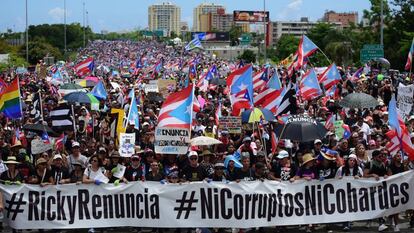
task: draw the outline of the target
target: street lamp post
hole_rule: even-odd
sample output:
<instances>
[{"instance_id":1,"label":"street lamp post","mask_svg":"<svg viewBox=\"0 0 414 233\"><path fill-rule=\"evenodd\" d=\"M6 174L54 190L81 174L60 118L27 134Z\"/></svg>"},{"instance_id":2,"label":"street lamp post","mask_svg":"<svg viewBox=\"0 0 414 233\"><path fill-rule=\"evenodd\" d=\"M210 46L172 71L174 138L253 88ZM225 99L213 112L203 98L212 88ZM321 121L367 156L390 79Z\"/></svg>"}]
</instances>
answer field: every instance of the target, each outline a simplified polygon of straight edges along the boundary
<instances>
[{"instance_id":1,"label":"street lamp post","mask_svg":"<svg viewBox=\"0 0 414 233\"><path fill-rule=\"evenodd\" d=\"M263 6L264 12L263 10L264 16L264 61L265 65L267 61L267 55L266 46L267 44L266 45L267 39L266 41L267 37L267 30L266 19L267 21L266 16L267 16L266 13L266 0L263 0Z\"/></svg>"},{"instance_id":2,"label":"street lamp post","mask_svg":"<svg viewBox=\"0 0 414 233\"><path fill-rule=\"evenodd\" d=\"M26 46L26 62L29 62L29 57L28 42L28 1L26 0L25 2L25 6L26 20L25 18L26 22L26 34L25 38Z\"/></svg>"},{"instance_id":3,"label":"street lamp post","mask_svg":"<svg viewBox=\"0 0 414 233\"><path fill-rule=\"evenodd\" d=\"M64 56L66 61L67 49L67 45L66 30L67 30L66 25L66 0L64 0Z\"/></svg>"},{"instance_id":4,"label":"street lamp post","mask_svg":"<svg viewBox=\"0 0 414 233\"><path fill-rule=\"evenodd\" d=\"M384 0L381 0L380 9L381 7L380 14L380 43L383 48L383 4Z\"/></svg>"},{"instance_id":5,"label":"street lamp post","mask_svg":"<svg viewBox=\"0 0 414 233\"><path fill-rule=\"evenodd\" d=\"M85 47L86 43L86 32L85 17L85 2L83 2L83 47Z\"/></svg>"}]
</instances>

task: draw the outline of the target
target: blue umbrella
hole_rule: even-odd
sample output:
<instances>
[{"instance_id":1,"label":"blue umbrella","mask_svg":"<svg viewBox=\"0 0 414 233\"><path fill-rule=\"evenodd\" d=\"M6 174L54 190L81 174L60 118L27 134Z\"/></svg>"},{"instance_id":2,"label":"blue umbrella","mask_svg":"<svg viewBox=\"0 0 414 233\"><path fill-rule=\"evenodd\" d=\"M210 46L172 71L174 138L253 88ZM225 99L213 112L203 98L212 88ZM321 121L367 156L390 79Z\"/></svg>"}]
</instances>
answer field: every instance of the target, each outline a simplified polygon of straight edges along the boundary
<instances>
[{"instance_id":1,"label":"blue umbrella","mask_svg":"<svg viewBox=\"0 0 414 233\"><path fill-rule=\"evenodd\" d=\"M226 157L224 162L224 166L227 168L230 161L234 161L235 165L235 167L242 168L243 166L239 160L233 155L229 155L227 156Z\"/></svg>"}]
</instances>

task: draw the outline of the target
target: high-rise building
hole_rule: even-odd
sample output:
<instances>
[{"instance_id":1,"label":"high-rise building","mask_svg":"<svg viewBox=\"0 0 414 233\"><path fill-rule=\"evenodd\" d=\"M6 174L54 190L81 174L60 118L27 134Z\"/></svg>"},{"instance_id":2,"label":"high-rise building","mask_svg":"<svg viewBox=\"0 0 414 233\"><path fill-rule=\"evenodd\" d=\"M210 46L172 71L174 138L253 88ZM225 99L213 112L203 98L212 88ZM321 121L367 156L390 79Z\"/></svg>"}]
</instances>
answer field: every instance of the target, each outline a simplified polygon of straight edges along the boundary
<instances>
[{"instance_id":1,"label":"high-rise building","mask_svg":"<svg viewBox=\"0 0 414 233\"><path fill-rule=\"evenodd\" d=\"M166 31L169 36L173 32L178 35L180 32L181 10L181 8L169 2L159 4L155 4L148 7L148 18L149 30L154 31L158 30L162 30Z\"/></svg>"},{"instance_id":2,"label":"high-rise building","mask_svg":"<svg viewBox=\"0 0 414 233\"><path fill-rule=\"evenodd\" d=\"M351 23L355 24L355 26L358 22L358 12L341 13L337 13L334 11L326 11L322 19L322 21L330 23L338 23L342 26L340 27L349 27Z\"/></svg>"},{"instance_id":3,"label":"high-rise building","mask_svg":"<svg viewBox=\"0 0 414 233\"><path fill-rule=\"evenodd\" d=\"M299 38L303 35L306 35L310 30L311 29L319 23L310 21L307 17L303 17L298 21L279 21L271 22L269 29L270 31L269 36L270 34L270 40L269 40L271 45L275 45L282 35L292 35L298 38ZM336 28L340 27L340 23L330 23Z\"/></svg>"},{"instance_id":4,"label":"high-rise building","mask_svg":"<svg viewBox=\"0 0 414 233\"><path fill-rule=\"evenodd\" d=\"M202 20L200 20L200 17L209 13L216 13L222 9L225 11L225 7L223 5L211 3L203 3L199 5L193 10L193 31L206 31L201 29L204 27L206 27L206 26L202 24Z\"/></svg>"},{"instance_id":5,"label":"high-rise building","mask_svg":"<svg viewBox=\"0 0 414 233\"><path fill-rule=\"evenodd\" d=\"M229 31L234 24L233 19L233 14L226 14L224 10L225 9L220 9L216 12L208 12L210 13L200 15L199 20L200 26L199 31L207 32L212 31L226 32Z\"/></svg>"}]
</instances>

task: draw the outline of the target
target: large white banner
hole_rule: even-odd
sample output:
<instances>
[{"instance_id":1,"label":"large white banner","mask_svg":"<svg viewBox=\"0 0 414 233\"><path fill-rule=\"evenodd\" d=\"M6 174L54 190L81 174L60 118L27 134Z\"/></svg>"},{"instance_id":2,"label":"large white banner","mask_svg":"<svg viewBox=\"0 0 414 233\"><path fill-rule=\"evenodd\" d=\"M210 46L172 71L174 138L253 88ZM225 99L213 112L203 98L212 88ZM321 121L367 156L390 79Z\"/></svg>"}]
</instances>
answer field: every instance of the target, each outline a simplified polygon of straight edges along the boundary
<instances>
[{"instance_id":1,"label":"large white banner","mask_svg":"<svg viewBox=\"0 0 414 233\"><path fill-rule=\"evenodd\" d=\"M99 185L63 185L42 187L31 185L5 185L0 186L4 194L6 216L10 226L16 229L52 229L129 226L140 227L201 227L244 228L269 226L326 223L372 219L397 213L414 208L414 202L411 198L414 192L414 170L376 181L372 179L355 179L351 177L321 181L300 181L294 182L258 181L234 183L214 182L203 182L179 184L163 184L156 182L136 182L115 186L111 184Z\"/></svg>"}]
</instances>

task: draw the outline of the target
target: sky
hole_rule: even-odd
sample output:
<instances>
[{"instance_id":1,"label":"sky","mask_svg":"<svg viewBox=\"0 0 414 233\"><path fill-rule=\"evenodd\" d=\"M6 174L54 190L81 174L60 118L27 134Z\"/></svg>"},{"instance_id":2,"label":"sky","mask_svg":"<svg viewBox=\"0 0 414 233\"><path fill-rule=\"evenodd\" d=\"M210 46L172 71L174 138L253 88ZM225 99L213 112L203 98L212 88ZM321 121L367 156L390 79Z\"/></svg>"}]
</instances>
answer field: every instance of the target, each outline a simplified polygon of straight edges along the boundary
<instances>
[{"instance_id":1,"label":"sky","mask_svg":"<svg viewBox=\"0 0 414 233\"><path fill-rule=\"evenodd\" d=\"M124 31L138 29L145 29L148 25L148 15L147 17L148 6L157 3L168 2L166 1L140 0L66 0L67 18L67 23L78 22L83 24L83 2L88 13L87 22L94 32L99 32L103 30L114 32ZM298 20L302 17L308 17L311 21L315 21L321 18L326 10L333 10L337 12L346 12L357 11L361 21L362 11L370 8L370 4L369 0L266 0L266 10L270 11L270 18L272 21L281 20ZM64 23L64 0L28 0L28 19L29 25ZM193 8L202 3L212 3L224 5L228 14L234 10L263 10L263 0L257 0L170 0L168 1L181 7L181 15L182 21L188 22L189 26L192 27L193 12ZM1 8L3 9L0 15L0 32L4 32L8 29L15 31L23 31L25 28L25 0L1 0Z\"/></svg>"}]
</instances>

